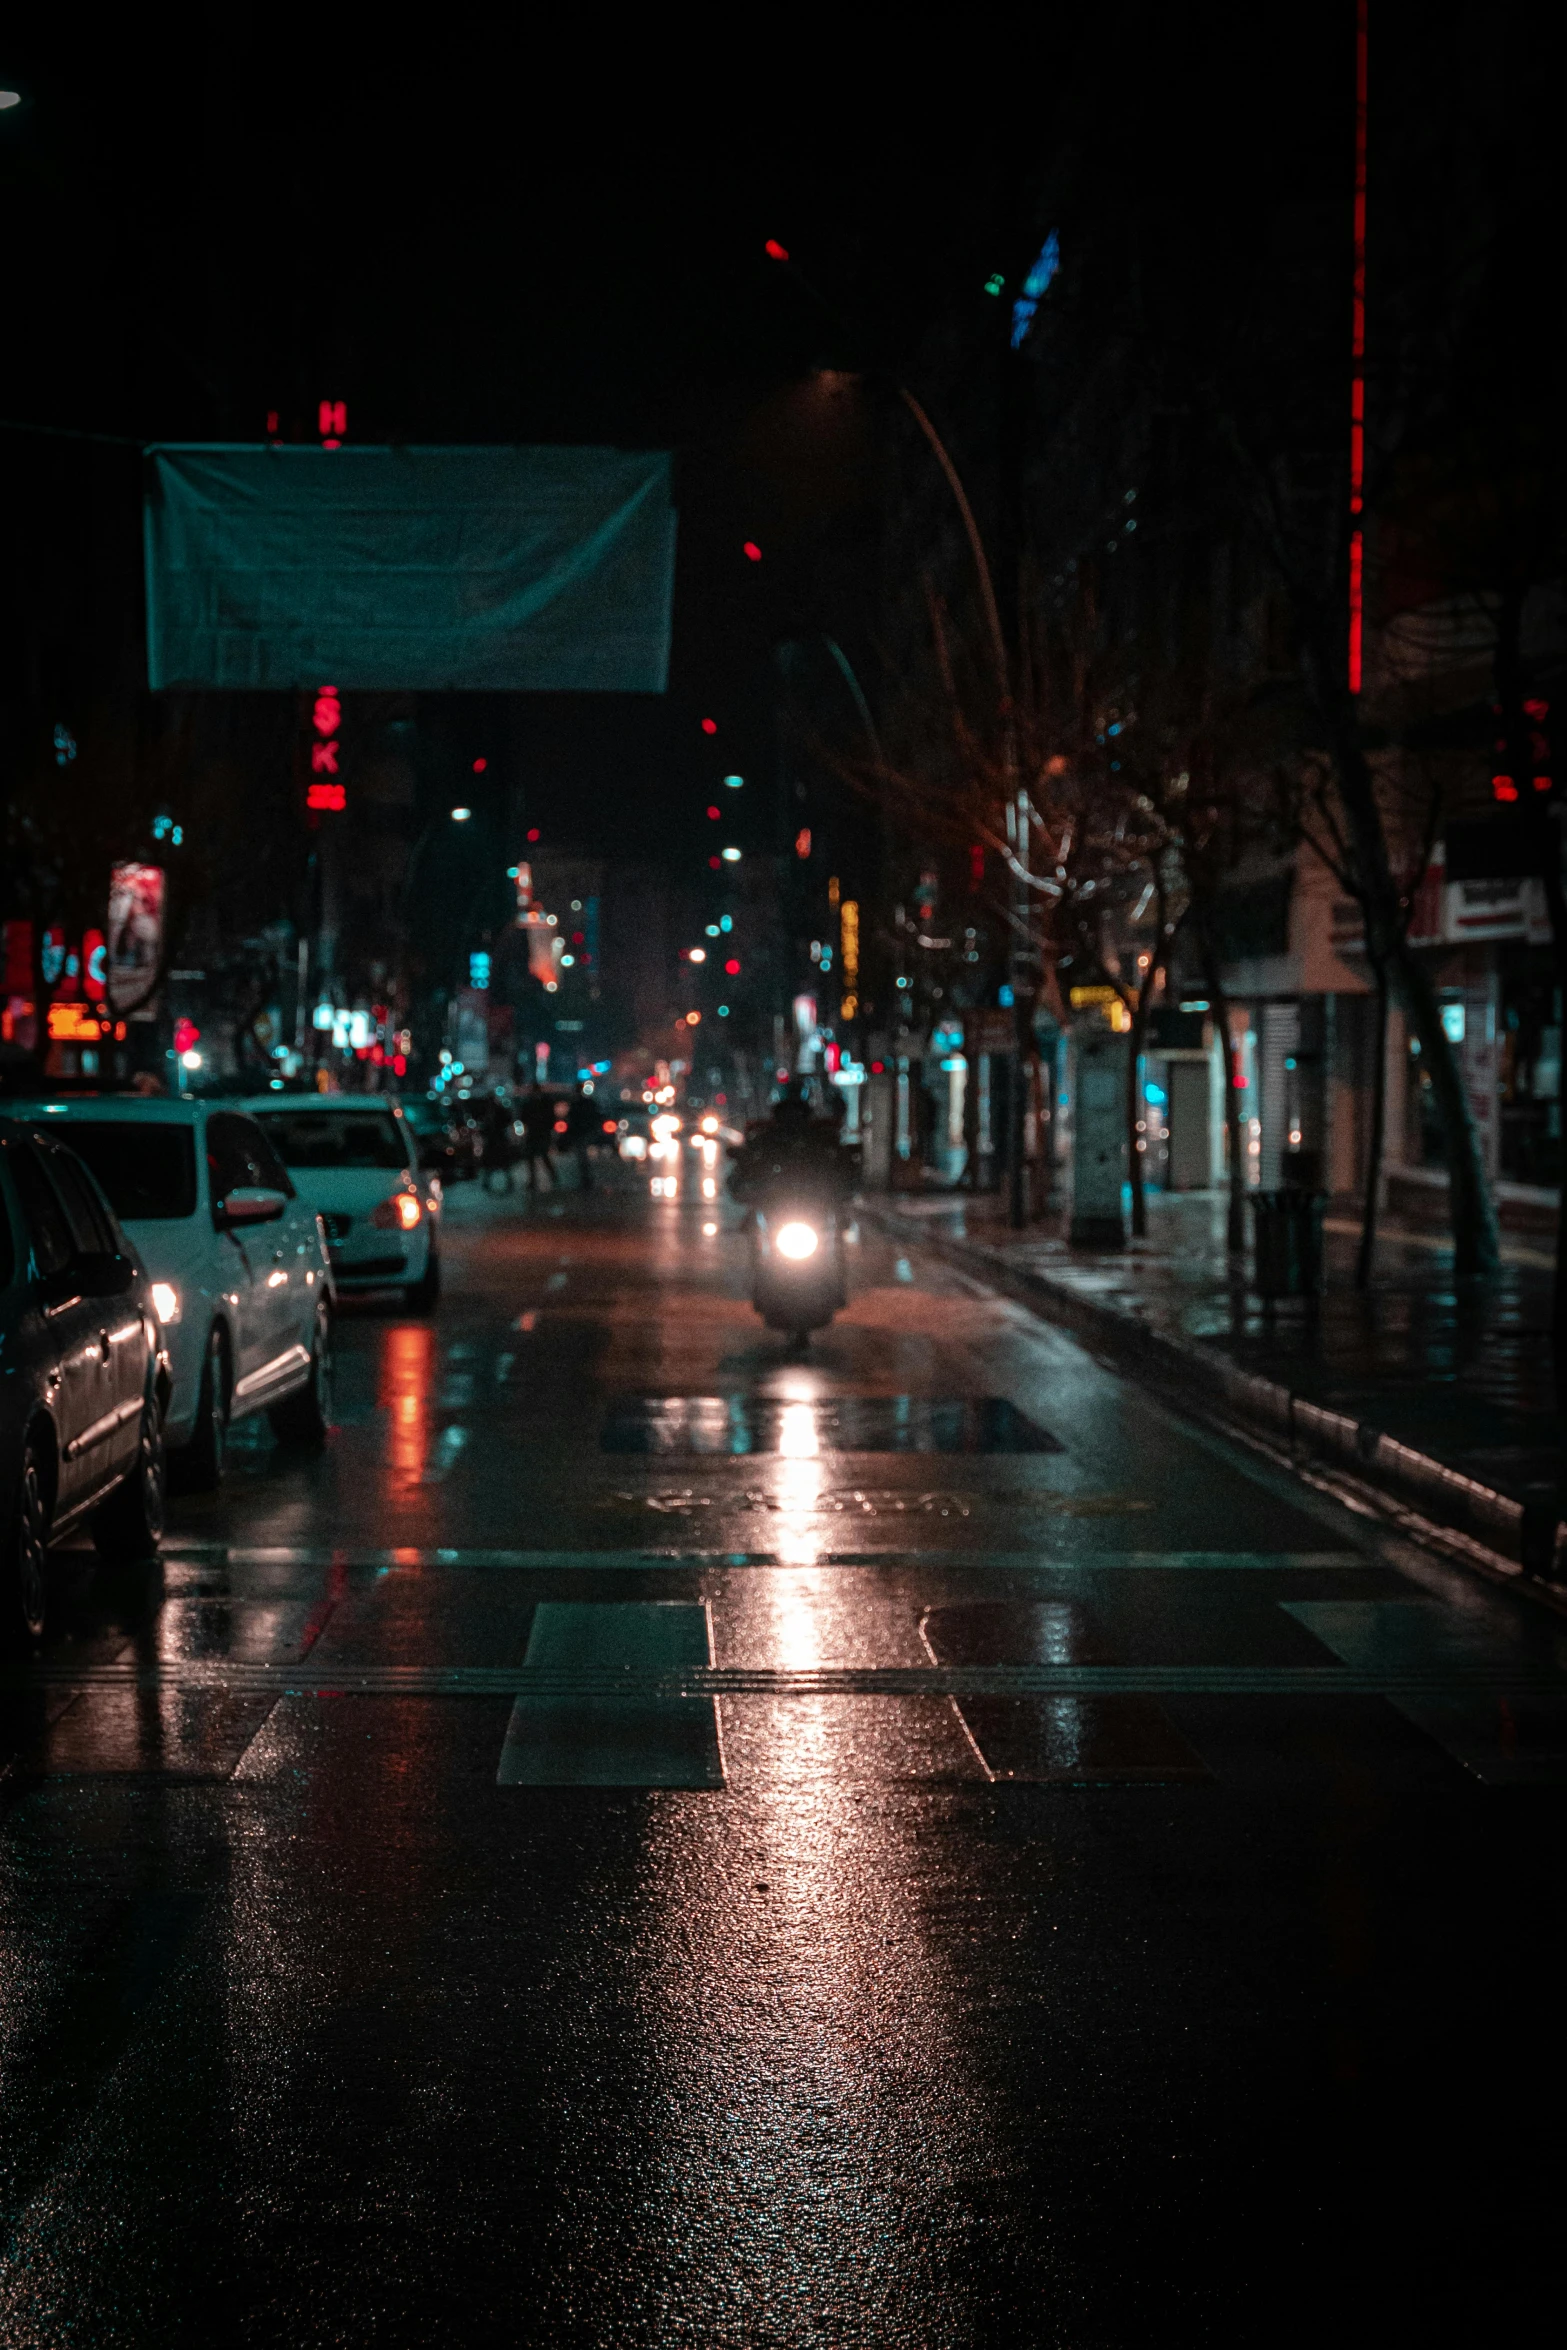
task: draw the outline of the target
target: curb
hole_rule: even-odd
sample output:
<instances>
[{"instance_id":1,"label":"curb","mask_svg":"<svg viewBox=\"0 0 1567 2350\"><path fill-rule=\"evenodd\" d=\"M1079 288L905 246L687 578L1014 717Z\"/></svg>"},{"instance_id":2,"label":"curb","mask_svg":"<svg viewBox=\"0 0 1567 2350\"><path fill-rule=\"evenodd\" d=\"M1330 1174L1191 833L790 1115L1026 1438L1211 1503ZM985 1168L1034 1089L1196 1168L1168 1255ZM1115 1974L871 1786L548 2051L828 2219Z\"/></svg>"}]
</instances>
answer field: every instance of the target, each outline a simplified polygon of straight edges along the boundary
<instances>
[{"instance_id":1,"label":"curb","mask_svg":"<svg viewBox=\"0 0 1567 2350\"><path fill-rule=\"evenodd\" d=\"M1492 1489L1361 1420L1314 1403L1276 1382L1242 1369L1217 1349L1149 1328L1129 1312L1090 1300L1041 1271L1009 1264L1006 1251L926 1229L891 1208L861 1200L856 1210L864 1221L888 1236L919 1247L996 1288L1112 1355L1118 1368L1146 1384L1177 1388L1180 1408L1210 1417L1192 1393L1220 1400L1228 1415L1287 1446L1291 1464L1346 1470L1388 1497L1482 1546L1555 1598L1550 1586L1567 1577L1567 1522Z\"/></svg>"}]
</instances>

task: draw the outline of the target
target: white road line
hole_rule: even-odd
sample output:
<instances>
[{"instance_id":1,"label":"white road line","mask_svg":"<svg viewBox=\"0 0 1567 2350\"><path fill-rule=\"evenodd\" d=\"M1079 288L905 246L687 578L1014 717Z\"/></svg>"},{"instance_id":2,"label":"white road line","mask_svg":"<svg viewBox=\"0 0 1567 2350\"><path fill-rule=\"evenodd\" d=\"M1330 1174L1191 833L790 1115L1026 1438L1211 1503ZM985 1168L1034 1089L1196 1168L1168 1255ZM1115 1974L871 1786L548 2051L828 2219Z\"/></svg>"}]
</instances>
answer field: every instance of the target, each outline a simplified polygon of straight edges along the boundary
<instances>
[{"instance_id":1,"label":"white road line","mask_svg":"<svg viewBox=\"0 0 1567 2350\"><path fill-rule=\"evenodd\" d=\"M782 1568L908 1564L932 1567L987 1567L1044 1572L1157 1572L1375 1570L1380 1562L1366 1554L1345 1550L1279 1553L1240 1551L1086 1551L1057 1557L1040 1550L936 1549L902 1542L827 1551L808 1562L771 1552L688 1548L566 1551L489 1548L224 1546L219 1544L166 1545L162 1555L170 1564L326 1568L453 1568L552 1572L660 1570L673 1567Z\"/></svg>"}]
</instances>

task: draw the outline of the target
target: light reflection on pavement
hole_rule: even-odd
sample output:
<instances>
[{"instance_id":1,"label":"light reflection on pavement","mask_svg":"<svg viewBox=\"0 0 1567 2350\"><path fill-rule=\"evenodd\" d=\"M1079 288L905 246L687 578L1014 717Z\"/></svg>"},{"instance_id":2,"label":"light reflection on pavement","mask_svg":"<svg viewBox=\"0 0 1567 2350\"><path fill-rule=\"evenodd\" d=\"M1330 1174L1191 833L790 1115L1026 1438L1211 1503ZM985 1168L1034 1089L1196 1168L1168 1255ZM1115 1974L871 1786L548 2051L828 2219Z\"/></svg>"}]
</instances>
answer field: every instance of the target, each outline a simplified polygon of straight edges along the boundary
<instances>
[{"instance_id":1,"label":"light reflection on pavement","mask_svg":"<svg viewBox=\"0 0 1567 2350\"><path fill-rule=\"evenodd\" d=\"M749 1312L739 1234L700 1236L700 1202L496 1200L452 1194L445 1301L430 1323L370 1301L342 1316L336 1433L316 1460L242 1430L224 1493L180 1502L162 1575L116 1578L68 1556L44 1653L8 1687L0 2022L10 2260L0 2270L0 2344L100 2343L1062 2344L1249 2338L1280 2301L1413 2326L1430 2278L1452 2279L1450 2148L1482 2108L1483 2177L1464 2181L1468 2230L1523 2273L1555 2210L1530 2118L1555 2109L1555 2045L1503 1986L1551 1981L1561 1830L1560 1626L1189 1430L1022 1310L865 1237L849 1311L794 1364ZM711 1610L722 1787L496 1786L498 1760L539 1604ZM1007 1680L1022 1669L1123 1676L1109 1694ZM666 1700L628 1671L625 1700L655 1746Z\"/></svg>"}]
</instances>

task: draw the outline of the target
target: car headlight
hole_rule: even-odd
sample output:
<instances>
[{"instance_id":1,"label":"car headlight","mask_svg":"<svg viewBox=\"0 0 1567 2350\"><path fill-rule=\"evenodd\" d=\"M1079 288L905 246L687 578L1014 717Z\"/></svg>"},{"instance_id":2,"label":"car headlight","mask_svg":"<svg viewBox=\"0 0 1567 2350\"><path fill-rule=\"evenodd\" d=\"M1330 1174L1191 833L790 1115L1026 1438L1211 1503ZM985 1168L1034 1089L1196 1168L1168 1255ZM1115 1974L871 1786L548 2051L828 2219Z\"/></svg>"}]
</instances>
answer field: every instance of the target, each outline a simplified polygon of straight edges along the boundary
<instances>
[{"instance_id":1,"label":"car headlight","mask_svg":"<svg viewBox=\"0 0 1567 2350\"><path fill-rule=\"evenodd\" d=\"M151 1298L155 1314L160 1325L167 1326L180 1321L180 1299L178 1290L173 1284L159 1281L151 1284Z\"/></svg>"},{"instance_id":2,"label":"car headlight","mask_svg":"<svg viewBox=\"0 0 1567 2350\"><path fill-rule=\"evenodd\" d=\"M372 1225L381 1229L398 1229L409 1233L417 1227L422 1213L418 1198L406 1191L400 1191L377 1205L371 1216Z\"/></svg>"},{"instance_id":3,"label":"car headlight","mask_svg":"<svg viewBox=\"0 0 1567 2350\"><path fill-rule=\"evenodd\" d=\"M819 1236L815 1229L802 1221L790 1221L780 1226L775 1237L775 1246L779 1254L792 1261L804 1261L816 1252L819 1242Z\"/></svg>"}]
</instances>

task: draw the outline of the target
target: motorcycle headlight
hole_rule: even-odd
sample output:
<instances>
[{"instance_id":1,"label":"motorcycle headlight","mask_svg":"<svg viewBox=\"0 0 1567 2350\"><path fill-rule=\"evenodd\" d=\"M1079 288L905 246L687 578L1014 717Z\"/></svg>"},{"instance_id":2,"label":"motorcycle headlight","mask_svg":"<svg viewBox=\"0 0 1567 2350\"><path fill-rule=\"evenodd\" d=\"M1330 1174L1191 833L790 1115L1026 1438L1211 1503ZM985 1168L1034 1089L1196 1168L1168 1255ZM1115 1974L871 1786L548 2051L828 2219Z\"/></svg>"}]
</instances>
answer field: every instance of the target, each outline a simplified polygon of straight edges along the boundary
<instances>
[{"instance_id":1,"label":"motorcycle headlight","mask_svg":"<svg viewBox=\"0 0 1567 2350\"><path fill-rule=\"evenodd\" d=\"M779 1254L792 1261L804 1261L814 1254L819 1244L819 1236L815 1229L803 1221L789 1221L780 1226L775 1237L775 1246Z\"/></svg>"}]
</instances>

